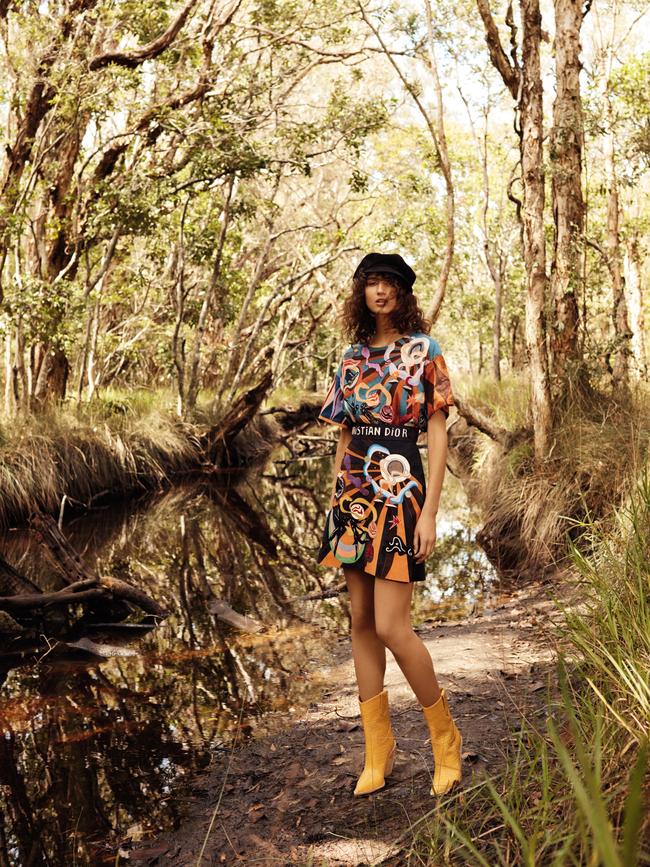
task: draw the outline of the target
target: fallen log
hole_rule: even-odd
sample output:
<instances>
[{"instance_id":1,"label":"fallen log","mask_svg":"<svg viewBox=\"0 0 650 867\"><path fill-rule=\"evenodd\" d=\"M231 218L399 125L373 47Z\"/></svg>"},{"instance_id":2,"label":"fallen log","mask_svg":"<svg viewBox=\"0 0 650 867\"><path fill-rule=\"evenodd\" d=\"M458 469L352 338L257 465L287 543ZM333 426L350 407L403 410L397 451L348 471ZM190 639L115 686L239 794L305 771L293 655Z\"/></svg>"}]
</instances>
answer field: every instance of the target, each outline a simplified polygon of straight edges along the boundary
<instances>
[{"instance_id":1,"label":"fallen log","mask_svg":"<svg viewBox=\"0 0 650 867\"><path fill-rule=\"evenodd\" d=\"M23 632L24 628L18 623L6 612L0 610L0 636L4 637L17 635Z\"/></svg>"},{"instance_id":2,"label":"fallen log","mask_svg":"<svg viewBox=\"0 0 650 867\"><path fill-rule=\"evenodd\" d=\"M161 605L142 591L119 579L103 576L104 577L82 579L57 591L25 594L0 597L0 610L15 612L47 608L56 605L65 605L82 602L119 599L134 603L147 613L160 617L165 617L169 614Z\"/></svg>"},{"instance_id":3,"label":"fallen log","mask_svg":"<svg viewBox=\"0 0 650 867\"><path fill-rule=\"evenodd\" d=\"M337 585L323 590L313 591L290 600L292 603L316 600L322 600L335 597L347 590L347 583L344 581Z\"/></svg>"},{"instance_id":4,"label":"fallen log","mask_svg":"<svg viewBox=\"0 0 650 867\"><path fill-rule=\"evenodd\" d=\"M474 427L495 441L500 443L507 451L519 442L533 433L526 427L511 431L501 426L492 418L470 404L462 397L455 395L455 404L460 415L466 420L467 424Z\"/></svg>"},{"instance_id":5,"label":"fallen log","mask_svg":"<svg viewBox=\"0 0 650 867\"><path fill-rule=\"evenodd\" d=\"M13 594L17 594L23 592L37 592L39 588L29 579L25 576L21 575L17 570L0 555L0 587L6 594L8 590Z\"/></svg>"},{"instance_id":6,"label":"fallen log","mask_svg":"<svg viewBox=\"0 0 650 867\"><path fill-rule=\"evenodd\" d=\"M455 405L459 415L464 418L468 425L475 428L493 440L500 443L505 449L509 449L533 433L529 428L522 428L512 431L498 424L494 419L459 395L454 394ZM303 401L296 410L284 407L270 407L259 414L276 415L278 424L286 432L292 432L306 424L316 423L318 419L318 414L322 406L322 400L316 401Z\"/></svg>"},{"instance_id":7,"label":"fallen log","mask_svg":"<svg viewBox=\"0 0 650 867\"><path fill-rule=\"evenodd\" d=\"M228 444L256 415L272 383L272 372L269 368L257 384L239 396L218 423L205 433L200 440L200 445L208 461L217 466L227 465L228 453Z\"/></svg>"},{"instance_id":8,"label":"fallen log","mask_svg":"<svg viewBox=\"0 0 650 867\"><path fill-rule=\"evenodd\" d=\"M243 615L232 608L228 603L221 599L214 597L208 602L207 609L221 621L240 630L250 632L260 632L263 628L263 624L252 618L246 615Z\"/></svg>"},{"instance_id":9,"label":"fallen log","mask_svg":"<svg viewBox=\"0 0 650 867\"><path fill-rule=\"evenodd\" d=\"M21 592L0 596L0 610L19 615L34 611L42 611L54 606L103 601L116 601L134 604L146 613L162 619L169 614L165 608L140 589L122 580L109 576L92 575L79 555L67 540L52 516L38 512L30 518L30 526L40 541L59 564L65 579L70 579L62 589L50 592L42 592L26 579L19 575L14 568L6 564L16 577L17 586L34 588L33 592Z\"/></svg>"},{"instance_id":10,"label":"fallen log","mask_svg":"<svg viewBox=\"0 0 650 867\"><path fill-rule=\"evenodd\" d=\"M297 431L301 430L317 421L318 415L322 406L322 401L315 402L311 401L302 401L297 408L290 408L278 406L273 407L260 411L259 416L269 415L273 416L276 423L284 434L291 434Z\"/></svg>"},{"instance_id":11,"label":"fallen log","mask_svg":"<svg viewBox=\"0 0 650 867\"><path fill-rule=\"evenodd\" d=\"M118 658L139 656L138 651L132 648L98 643L87 637L83 637L75 641L67 641L61 643L66 647L77 649L101 658Z\"/></svg>"}]
</instances>

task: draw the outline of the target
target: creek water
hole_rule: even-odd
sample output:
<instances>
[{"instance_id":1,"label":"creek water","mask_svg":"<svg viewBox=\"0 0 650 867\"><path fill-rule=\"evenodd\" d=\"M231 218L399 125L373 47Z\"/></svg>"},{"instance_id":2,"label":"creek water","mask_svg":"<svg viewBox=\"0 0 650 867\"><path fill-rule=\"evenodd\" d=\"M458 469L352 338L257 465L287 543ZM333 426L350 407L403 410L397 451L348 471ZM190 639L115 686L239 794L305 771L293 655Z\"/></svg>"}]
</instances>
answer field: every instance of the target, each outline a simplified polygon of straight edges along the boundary
<instances>
[{"instance_id":1,"label":"creek water","mask_svg":"<svg viewBox=\"0 0 650 867\"><path fill-rule=\"evenodd\" d=\"M305 436L290 451L279 447L262 467L177 486L168 491L100 509L64 523L63 531L91 571L129 581L166 606L171 614L156 626L139 611L68 611L66 615L50 613L27 642L24 636L0 637L0 834L1 862L14 865L124 864L129 847L179 823L181 800L195 774L212 762L224 762L232 744L290 722L318 693L309 676L325 660L332 641L349 632L347 593L301 600L342 582L341 570L325 570L315 564L332 472L331 439ZM489 603L496 576L474 540L475 520L457 481L448 472L440 505L437 550L427 562L427 580L414 588L413 622L463 617ZM43 590L59 589L66 583L56 560L25 529L0 533L3 558Z\"/></svg>"}]
</instances>

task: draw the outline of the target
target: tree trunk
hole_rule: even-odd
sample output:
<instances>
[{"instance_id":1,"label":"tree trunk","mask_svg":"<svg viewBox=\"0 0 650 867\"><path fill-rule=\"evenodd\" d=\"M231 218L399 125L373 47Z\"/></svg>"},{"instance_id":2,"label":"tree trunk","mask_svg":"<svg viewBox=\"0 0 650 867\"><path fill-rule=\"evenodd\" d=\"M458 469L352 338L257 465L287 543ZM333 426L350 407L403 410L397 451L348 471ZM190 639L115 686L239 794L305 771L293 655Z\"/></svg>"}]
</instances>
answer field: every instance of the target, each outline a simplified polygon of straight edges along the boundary
<instances>
[{"instance_id":1,"label":"tree trunk","mask_svg":"<svg viewBox=\"0 0 650 867\"><path fill-rule=\"evenodd\" d=\"M232 203L236 193L237 183L237 177L233 174L229 179L221 216L222 223L210 282L204 293L194 337L194 344L186 372L187 376L187 386L184 412L192 411L195 407L199 392L201 381L200 361L202 348L212 301L218 287L221 276L224 249L230 221Z\"/></svg>"},{"instance_id":2,"label":"tree trunk","mask_svg":"<svg viewBox=\"0 0 650 867\"><path fill-rule=\"evenodd\" d=\"M459 91L466 108L472 136L482 168L483 196L482 217L483 253L486 266L494 286L495 307L492 332L492 369L495 380L500 382L501 376L501 344L503 281L503 256L498 248L494 254L490 240L490 231L488 219L490 200L490 191L488 165L488 136L490 112L490 97L488 91L484 113L485 123L481 142L478 138L468 102L465 98L459 84Z\"/></svg>"},{"instance_id":3,"label":"tree trunk","mask_svg":"<svg viewBox=\"0 0 650 867\"><path fill-rule=\"evenodd\" d=\"M425 8L427 19L428 42L427 63L433 78L435 99L435 123L437 135L433 137L445 183L446 242L444 258L434 297L430 309L430 318L435 321L443 302L454 256L455 238L455 192L445 130L443 98L435 52L435 43L433 27L433 18L430 0L425 0Z\"/></svg>"},{"instance_id":4,"label":"tree trunk","mask_svg":"<svg viewBox=\"0 0 650 867\"><path fill-rule=\"evenodd\" d=\"M69 373L69 363L63 350L56 348L44 347L44 355L34 391L34 400L36 404L42 405L51 399L64 400L66 393L67 381Z\"/></svg>"},{"instance_id":5,"label":"tree trunk","mask_svg":"<svg viewBox=\"0 0 650 867\"><path fill-rule=\"evenodd\" d=\"M547 292L547 285L544 216L545 183L543 159L543 93L540 64L541 18L538 0L522 0L523 38L522 48L523 62L520 108L521 120L521 158L524 198L522 211L524 244L524 255L527 277L525 334L530 369L535 455L538 460L543 460L549 452L552 425L544 309Z\"/></svg>"},{"instance_id":6,"label":"tree trunk","mask_svg":"<svg viewBox=\"0 0 650 867\"><path fill-rule=\"evenodd\" d=\"M8 229L10 221L21 195L20 182L24 171L31 159L37 134L44 118L54 108L57 91L48 77L68 39L79 25L83 13L94 5L95 0L73 0L60 17L60 29L36 64L36 71L31 90L24 105L16 115L16 132L10 144L3 148L5 159L0 169L0 194L3 206L0 215L0 302L2 298L2 276L10 241Z\"/></svg>"},{"instance_id":7,"label":"tree trunk","mask_svg":"<svg viewBox=\"0 0 650 867\"><path fill-rule=\"evenodd\" d=\"M554 401L572 393L565 387L567 378L578 372L577 368L581 367L581 349L579 339L579 310L582 291L581 246L584 227L584 203L582 191L582 153L584 137L583 118L579 77L581 66L580 57L580 31L582 20L582 0L555 0L555 33L556 98L553 109L553 126L551 133L550 159L552 168L552 195L555 230L554 258L551 269L551 287L555 316L551 336L551 357Z\"/></svg>"},{"instance_id":8,"label":"tree trunk","mask_svg":"<svg viewBox=\"0 0 650 867\"><path fill-rule=\"evenodd\" d=\"M17 399L22 400L23 407L28 411L30 408L30 399L25 362L25 341L23 329L22 317L20 317L15 329L15 344L14 367L15 387ZM20 397L18 396L19 390L18 385L20 384Z\"/></svg>"},{"instance_id":9,"label":"tree trunk","mask_svg":"<svg viewBox=\"0 0 650 867\"><path fill-rule=\"evenodd\" d=\"M244 341L242 334L245 325L248 312L258 288L264 277L270 251L274 240L272 232L273 222L270 217L267 221L268 234L257 257L255 268L246 293L241 305L238 317L230 341L232 348L229 352L219 391L221 395L227 385L232 382L238 372L242 354L241 346ZM276 182L275 188L276 192L278 185ZM274 201L275 191L272 200Z\"/></svg>"},{"instance_id":10,"label":"tree trunk","mask_svg":"<svg viewBox=\"0 0 650 867\"><path fill-rule=\"evenodd\" d=\"M56 233L47 246L45 271L53 300L58 301L63 291L59 284L74 277L78 260L78 253L71 238L72 212L76 203L76 198L72 191L75 165L89 120L90 115L88 111L77 114L74 125L69 128L54 152L58 168L54 184L48 188L49 203L48 216L43 226L56 227ZM61 400L65 398L70 366L63 347L59 345L46 346L45 361L38 378L34 395L36 404L42 404L52 399ZM56 306L57 313L51 325L58 331L66 314L64 307L59 302Z\"/></svg>"},{"instance_id":11,"label":"tree trunk","mask_svg":"<svg viewBox=\"0 0 650 867\"><path fill-rule=\"evenodd\" d=\"M624 285L625 289L626 303L629 315L629 324L631 332L631 348L634 361L632 372L635 378L645 379L648 373L647 366L644 325L644 313L643 292L641 278L641 266L638 234L635 228L629 234L626 241L623 266L625 278Z\"/></svg>"},{"instance_id":12,"label":"tree trunk","mask_svg":"<svg viewBox=\"0 0 650 867\"><path fill-rule=\"evenodd\" d=\"M13 379L12 356L12 341L10 333L5 333L5 354L4 373L5 377L4 388L4 412L5 416L10 417L13 413L15 408L13 396Z\"/></svg>"},{"instance_id":13,"label":"tree trunk","mask_svg":"<svg viewBox=\"0 0 650 867\"><path fill-rule=\"evenodd\" d=\"M493 375L496 381L501 381L501 370L500 366L501 356L501 330L502 308L502 284L500 272L497 270L495 284L495 307L493 323L492 360L492 367Z\"/></svg>"},{"instance_id":14,"label":"tree trunk","mask_svg":"<svg viewBox=\"0 0 650 867\"><path fill-rule=\"evenodd\" d=\"M521 50L523 63L519 65L515 44L516 29L510 13L507 20L511 30L513 47L511 63L501 44L498 29L491 13L487 0L476 0L484 26L490 58L516 102L520 118L520 155L523 191L523 201L521 211L524 260L527 278L527 288L525 310L525 340L530 373L532 418L533 422L535 457L541 462L549 452L552 424L544 309L547 293L546 259L544 225L545 182L543 160L543 93L540 62L540 46L542 35L539 0L521 0L521 15L523 30Z\"/></svg>"},{"instance_id":15,"label":"tree trunk","mask_svg":"<svg viewBox=\"0 0 650 867\"><path fill-rule=\"evenodd\" d=\"M519 318L515 318L512 323L511 328L510 353L510 367L513 372L519 368L518 358L519 349L518 344Z\"/></svg>"},{"instance_id":16,"label":"tree trunk","mask_svg":"<svg viewBox=\"0 0 650 867\"><path fill-rule=\"evenodd\" d=\"M91 316L90 329L90 340L86 362L87 380L87 401L91 402L98 384L95 368L100 321L101 303L101 295L98 293Z\"/></svg>"},{"instance_id":17,"label":"tree trunk","mask_svg":"<svg viewBox=\"0 0 650 867\"><path fill-rule=\"evenodd\" d=\"M619 199L614 137L610 119L609 129L605 137L605 157L608 193L607 210L607 235L606 239L607 259L612 287L612 319L614 331L614 361L612 367L612 381L615 389L627 390L629 375L630 339L631 333L629 328L626 301L622 283L619 217ZM611 119L611 106L607 111Z\"/></svg>"}]
</instances>

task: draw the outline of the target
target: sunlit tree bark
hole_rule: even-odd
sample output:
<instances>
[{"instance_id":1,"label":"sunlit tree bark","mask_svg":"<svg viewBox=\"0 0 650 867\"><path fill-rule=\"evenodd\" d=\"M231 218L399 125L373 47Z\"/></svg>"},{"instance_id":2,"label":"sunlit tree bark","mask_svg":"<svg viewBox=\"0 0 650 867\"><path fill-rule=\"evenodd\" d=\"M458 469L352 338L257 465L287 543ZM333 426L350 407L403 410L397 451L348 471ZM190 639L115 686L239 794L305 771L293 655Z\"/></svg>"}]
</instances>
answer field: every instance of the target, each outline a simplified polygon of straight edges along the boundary
<instances>
[{"instance_id":1,"label":"sunlit tree bark","mask_svg":"<svg viewBox=\"0 0 650 867\"><path fill-rule=\"evenodd\" d=\"M554 400L570 399L571 389L567 387L567 380L577 376L581 358L581 344L579 338L580 317L579 313L583 291L582 252L585 209L582 190L582 155L584 143L584 131L580 85L580 33L583 17L582 0L555 0L555 69L556 95L553 108L553 124L550 135L550 161L552 177L552 200L555 229L554 254L551 269L551 290L554 306L554 318L551 331L551 360Z\"/></svg>"},{"instance_id":2,"label":"sunlit tree bark","mask_svg":"<svg viewBox=\"0 0 650 867\"><path fill-rule=\"evenodd\" d=\"M545 304L548 293L544 223L545 186L543 153L543 93L540 62L540 47L542 38L541 15L538 0L521 0L520 7L522 20L521 65L518 59L511 9L508 18L513 36L512 63L502 47L498 30L486 0L476 0L484 26L491 60L514 99L518 108L523 199L521 213L523 229L523 253L527 276L525 333L531 384L531 405L534 430L535 454L538 460L544 460L550 447L552 423L546 342Z\"/></svg>"}]
</instances>

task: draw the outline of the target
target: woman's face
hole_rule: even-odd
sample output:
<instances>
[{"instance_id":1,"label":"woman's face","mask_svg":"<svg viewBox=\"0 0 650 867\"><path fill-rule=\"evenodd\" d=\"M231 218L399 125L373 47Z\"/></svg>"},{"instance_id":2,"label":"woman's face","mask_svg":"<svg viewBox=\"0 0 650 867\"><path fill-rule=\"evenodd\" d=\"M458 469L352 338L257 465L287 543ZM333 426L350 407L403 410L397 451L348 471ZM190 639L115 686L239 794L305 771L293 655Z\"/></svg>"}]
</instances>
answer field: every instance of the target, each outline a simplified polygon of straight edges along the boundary
<instances>
[{"instance_id":1,"label":"woman's face","mask_svg":"<svg viewBox=\"0 0 650 867\"><path fill-rule=\"evenodd\" d=\"M365 290L365 298L366 304L370 312L376 314L380 313L386 315L394 311L397 305L397 291L395 287L387 282L378 275L370 274L367 279Z\"/></svg>"}]
</instances>

